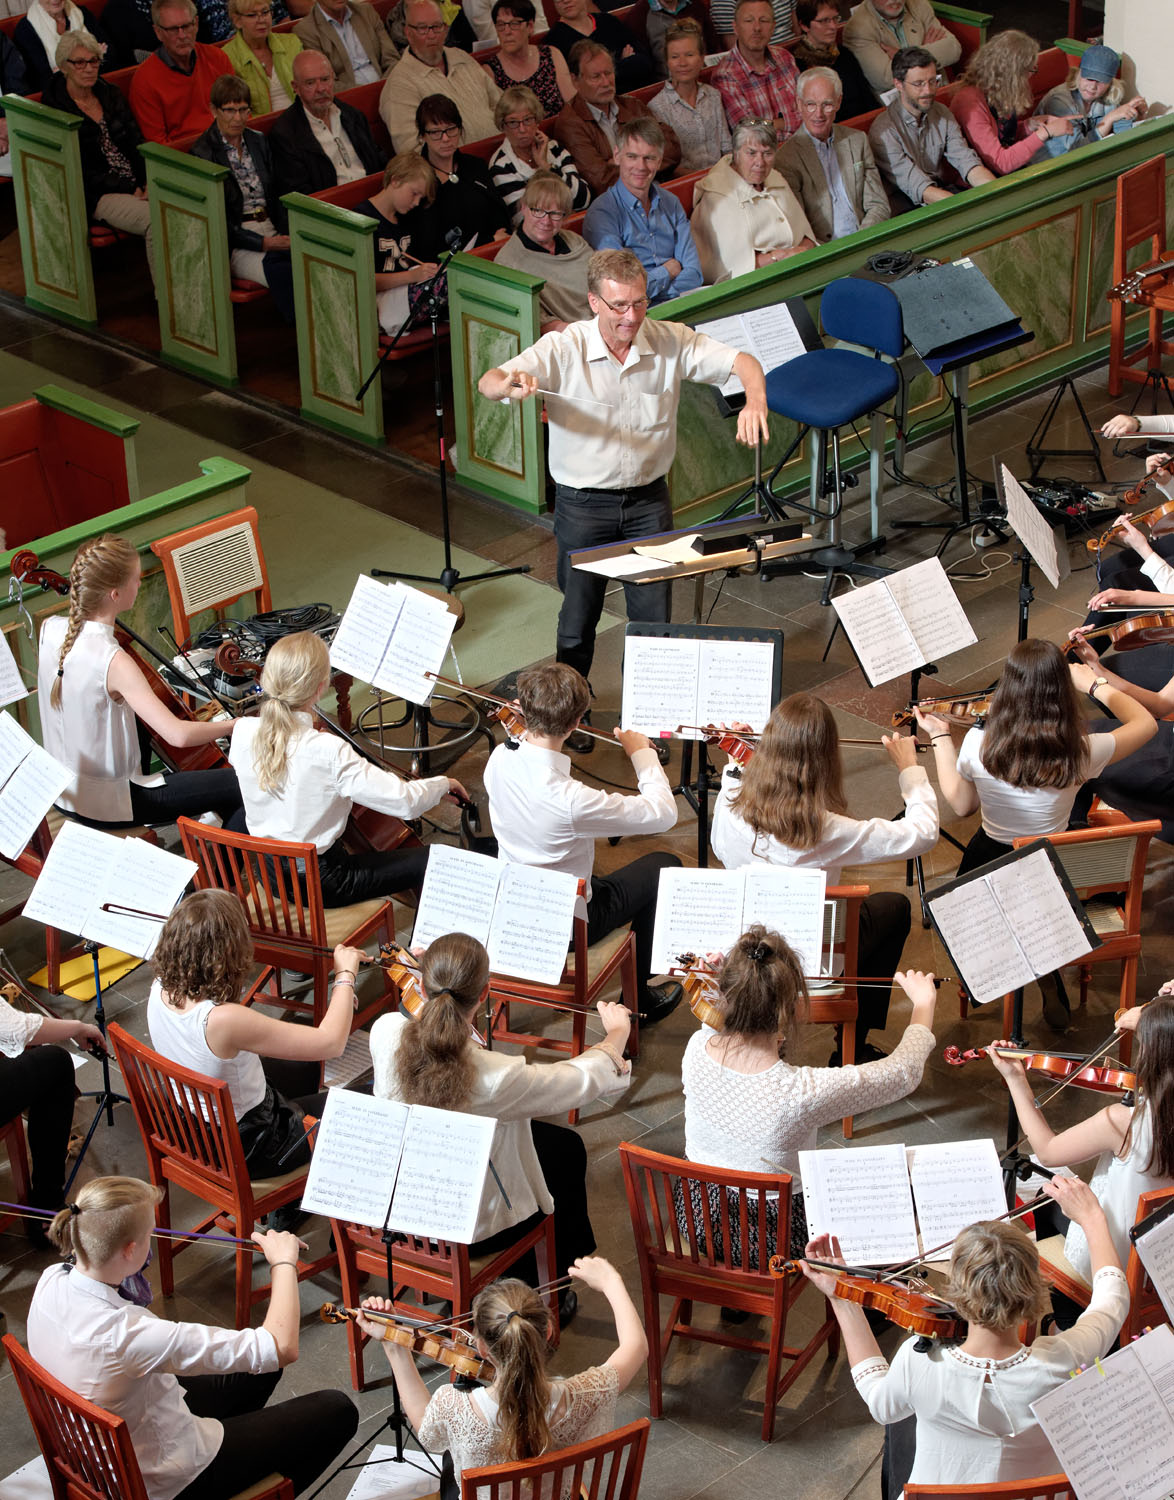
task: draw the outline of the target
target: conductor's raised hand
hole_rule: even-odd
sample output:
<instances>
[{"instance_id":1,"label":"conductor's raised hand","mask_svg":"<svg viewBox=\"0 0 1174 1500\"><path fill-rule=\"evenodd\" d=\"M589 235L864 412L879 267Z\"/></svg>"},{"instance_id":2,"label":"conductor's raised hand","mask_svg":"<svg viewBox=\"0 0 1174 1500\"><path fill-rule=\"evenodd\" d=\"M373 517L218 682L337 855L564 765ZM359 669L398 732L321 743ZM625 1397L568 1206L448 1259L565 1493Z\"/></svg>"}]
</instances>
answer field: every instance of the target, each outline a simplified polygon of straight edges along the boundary
<instances>
[{"instance_id":1,"label":"conductor's raised hand","mask_svg":"<svg viewBox=\"0 0 1174 1500\"><path fill-rule=\"evenodd\" d=\"M538 381L535 376L516 371L509 371L499 368L494 368L485 372L478 381L478 390L487 399L496 401L509 400L523 400L538 393Z\"/></svg>"}]
</instances>

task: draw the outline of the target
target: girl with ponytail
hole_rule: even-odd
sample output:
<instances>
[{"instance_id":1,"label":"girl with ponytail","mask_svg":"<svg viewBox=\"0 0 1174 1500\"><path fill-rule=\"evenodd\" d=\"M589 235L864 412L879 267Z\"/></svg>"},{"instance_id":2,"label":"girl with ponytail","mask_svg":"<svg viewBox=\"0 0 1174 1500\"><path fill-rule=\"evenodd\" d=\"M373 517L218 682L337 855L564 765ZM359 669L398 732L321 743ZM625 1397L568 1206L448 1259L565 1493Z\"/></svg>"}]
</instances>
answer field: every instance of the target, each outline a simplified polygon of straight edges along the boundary
<instances>
[{"instance_id":1,"label":"girl with ponytail","mask_svg":"<svg viewBox=\"0 0 1174 1500\"><path fill-rule=\"evenodd\" d=\"M434 940L422 959L422 981L426 1002L414 1018L402 1013L382 1015L371 1028L375 1096L493 1117L498 1121L492 1149L493 1172L486 1175L472 1255L493 1253L523 1238L543 1214L555 1213L557 1275L564 1275L572 1262L596 1248L586 1201L586 1152L577 1132L546 1119L624 1090L631 1079L623 1054L630 1028L630 1011L620 1003L600 1002L597 1008L606 1033L604 1039L578 1056L557 1063L537 1064L482 1047L472 1031L490 992L489 958L483 945L467 935L456 932ZM566 1291L560 1299L560 1320L565 1324L575 1312L575 1295ZM537 1284L537 1268L532 1253L518 1263L520 1274Z\"/></svg>"},{"instance_id":2,"label":"girl with ponytail","mask_svg":"<svg viewBox=\"0 0 1174 1500\"><path fill-rule=\"evenodd\" d=\"M392 1342L382 1342L405 1409L422 1445L432 1451L451 1450L457 1472L473 1467L535 1458L606 1433L615 1425L615 1400L646 1363L647 1343L642 1322L618 1272L606 1259L589 1256L576 1261L569 1273L607 1298L615 1320L617 1346L605 1362L564 1380L547 1375L550 1326L549 1308L533 1289L520 1280L502 1279L486 1288L473 1300L473 1329L481 1356L491 1362L497 1372L491 1385L467 1391L445 1384L430 1396L408 1350ZM386 1326L360 1317L359 1326L368 1336L381 1341ZM383 1297L365 1299L363 1308L394 1312L394 1305ZM571 1500L566 1496L543 1496L541 1500Z\"/></svg>"},{"instance_id":3,"label":"girl with ponytail","mask_svg":"<svg viewBox=\"0 0 1174 1500\"><path fill-rule=\"evenodd\" d=\"M58 807L81 821L98 825L168 824L181 815L214 814L224 823L240 813L241 801L236 775L229 769L146 775L142 769L137 718L166 743L181 748L194 748L232 735L238 721L205 723L177 717L155 696L140 664L115 641L116 616L132 607L140 588L141 566L137 549L126 540L108 532L81 547L70 570L69 615L52 615L42 624L38 665L38 690L44 748L72 773L73 780L58 799Z\"/></svg>"},{"instance_id":4,"label":"girl with ponytail","mask_svg":"<svg viewBox=\"0 0 1174 1500\"><path fill-rule=\"evenodd\" d=\"M300 1243L290 1232L254 1232L251 1237L271 1268L270 1299L262 1327L234 1330L158 1318L140 1301L129 1300L122 1286L140 1276L147 1262L161 1189L135 1178L114 1176L90 1180L53 1220L48 1233L66 1260L45 1270L37 1283L27 1317L27 1345L33 1357L68 1388L125 1420L150 1500L216 1500L250 1487L274 1471L289 1477L298 1495L311 1486L355 1432L358 1413L343 1393L325 1389L262 1409L281 1379L281 1369L297 1359L300 1321L297 1266Z\"/></svg>"},{"instance_id":5,"label":"girl with ponytail","mask_svg":"<svg viewBox=\"0 0 1174 1500\"><path fill-rule=\"evenodd\" d=\"M913 971L896 974L896 981L914 1003L901 1041L890 1056L864 1064L839 1068L796 1066L784 1059L806 1014L808 997L799 960L782 936L758 924L744 933L724 959L717 955L718 1007L724 1012L725 1026L720 1032L703 1025L688 1041L681 1065L685 1099L685 1155L692 1161L741 1172L785 1171L793 1176L790 1245L775 1246L773 1218L770 1250L801 1256L808 1237L798 1170L798 1151L815 1148L818 1126L906 1097L918 1086L934 1040L932 1028L937 992L931 976Z\"/></svg>"},{"instance_id":6,"label":"girl with ponytail","mask_svg":"<svg viewBox=\"0 0 1174 1500\"><path fill-rule=\"evenodd\" d=\"M329 908L391 895L422 883L428 859L426 847L351 855L341 841L354 803L405 819L417 818L454 793L468 796L458 780L441 775L409 782L363 758L338 735L318 732L311 713L330 685L329 649L318 635L302 632L280 638L267 655L261 679L263 701L260 716L239 722L228 757L239 776L248 831L255 836L316 844L323 900Z\"/></svg>"}]
</instances>

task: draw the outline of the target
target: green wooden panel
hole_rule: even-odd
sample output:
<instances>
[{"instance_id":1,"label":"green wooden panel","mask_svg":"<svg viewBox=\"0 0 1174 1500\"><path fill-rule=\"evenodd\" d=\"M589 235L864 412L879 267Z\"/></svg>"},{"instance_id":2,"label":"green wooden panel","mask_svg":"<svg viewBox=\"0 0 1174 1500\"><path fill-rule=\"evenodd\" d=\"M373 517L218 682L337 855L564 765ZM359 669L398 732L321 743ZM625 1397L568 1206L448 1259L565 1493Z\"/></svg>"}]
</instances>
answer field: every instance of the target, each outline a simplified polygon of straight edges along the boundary
<instances>
[{"instance_id":1,"label":"green wooden panel","mask_svg":"<svg viewBox=\"0 0 1174 1500\"><path fill-rule=\"evenodd\" d=\"M475 389L479 376L533 343L538 336L540 279L462 252L451 261L448 277L456 436L456 466L459 477L472 479L479 489L536 514L545 510L545 475L539 404L535 401L505 404L487 401Z\"/></svg>"},{"instance_id":2,"label":"green wooden panel","mask_svg":"<svg viewBox=\"0 0 1174 1500\"><path fill-rule=\"evenodd\" d=\"M231 292L231 276L223 183L229 169L151 142L141 148L147 164L148 189L157 262L157 295L162 355L169 363L225 386L237 384L237 361Z\"/></svg>"},{"instance_id":3,"label":"green wooden panel","mask_svg":"<svg viewBox=\"0 0 1174 1500\"><path fill-rule=\"evenodd\" d=\"M302 415L323 426L372 443L384 442L382 388L377 377L360 402L355 395L379 355L374 262L371 241L376 229L375 220L297 193L282 198L289 214L296 315Z\"/></svg>"},{"instance_id":4,"label":"green wooden panel","mask_svg":"<svg viewBox=\"0 0 1174 1500\"><path fill-rule=\"evenodd\" d=\"M94 326L97 314L89 244L89 233L77 135L82 119L16 96L5 96L26 301L31 306L80 326Z\"/></svg>"}]
</instances>

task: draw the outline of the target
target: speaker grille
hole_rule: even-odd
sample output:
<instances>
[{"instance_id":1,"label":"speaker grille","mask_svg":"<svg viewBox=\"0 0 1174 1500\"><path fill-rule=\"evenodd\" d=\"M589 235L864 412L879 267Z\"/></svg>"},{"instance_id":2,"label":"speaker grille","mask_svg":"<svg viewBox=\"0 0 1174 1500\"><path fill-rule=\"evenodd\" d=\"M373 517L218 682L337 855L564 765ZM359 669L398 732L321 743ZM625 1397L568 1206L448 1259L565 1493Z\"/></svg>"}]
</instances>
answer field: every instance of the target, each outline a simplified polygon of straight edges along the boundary
<instances>
[{"instance_id":1,"label":"speaker grille","mask_svg":"<svg viewBox=\"0 0 1174 1500\"><path fill-rule=\"evenodd\" d=\"M231 601L247 591L260 588L263 581L253 528L246 522L178 548L173 555L185 611L189 617Z\"/></svg>"}]
</instances>

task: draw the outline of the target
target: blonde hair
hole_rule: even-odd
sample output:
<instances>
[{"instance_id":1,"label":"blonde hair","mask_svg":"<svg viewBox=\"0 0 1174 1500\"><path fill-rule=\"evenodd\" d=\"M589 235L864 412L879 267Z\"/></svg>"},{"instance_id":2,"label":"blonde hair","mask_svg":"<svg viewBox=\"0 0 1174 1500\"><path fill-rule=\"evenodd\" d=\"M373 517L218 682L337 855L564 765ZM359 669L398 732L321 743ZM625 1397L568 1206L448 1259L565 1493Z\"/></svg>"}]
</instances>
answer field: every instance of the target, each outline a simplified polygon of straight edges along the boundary
<instances>
[{"instance_id":1,"label":"blonde hair","mask_svg":"<svg viewBox=\"0 0 1174 1500\"><path fill-rule=\"evenodd\" d=\"M67 630L59 653L57 674L50 693L50 703L55 708L60 708L65 660L84 624L96 616L108 594L126 584L138 562L138 552L132 543L115 534L105 533L82 547L75 556L70 572L69 608Z\"/></svg>"},{"instance_id":2,"label":"blonde hair","mask_svg":"<svg viewBox=\"0 0 1174 1500\"><path fill-rule=\"evenodd\" d=\"M1049 1307L1049 1296L1041 1275L1038 1250L1020 1224L1006 1221L986 1221L969 1226L957 1237L952 1256L949 1279L943 1294L968 1323L1003 1332L1014 1328L1024 1321L1034 1325Z\"/></svg>"},{"instance_id":3,"label":"blonde hair","mask_svg":"<svg viewBox=\"0 0 1174 1500\"><path fill-rule=\"evenodd\" d=\"M518 1279L504 1279L490 1285L473 1300L474 1332L482 1340L497 1371L495 1387L499 1403L495 1443L497 1461L514 1462L541 1456L551 1444L547 1415L551 1389L546 1372L550 1311L534 1289Z\"/></svg>"},{"instance_id":4,"label":"blonde hair","mask_svg":"<svg viewBox=\"0 0 1174 1500\"><path fill-rule=\"evenodd\" d=\"M272 795L280 795L285 784L289 740L297 729L293 712L312 702L329 670L329 651L322 639L311 632L299 632L279 639L269 651L260 681L264 697L254 748L254 767L261 790Z\"/></svg>"},{"instance_id":5,"label":"blonde hair","mask_svg":"<svg viewBox=\"0 0 1174 1500\"><path fill-rule=\"evenodd\" d=\"M404 1031L394 1062L400 1099L407 1104L420 1103L443 1109L461 1110L467 1105L477 1071L472 1057L471 1018L489 979L489 957L482 943L463 933L452 933L436 939L429 947L422 961L422 980L426 1003Z\"/></svg>"},{"instance_id":6,"label":"blonde hair","mask_svg":"<svg viewBox=\"0 0 1174 1500\"><path fill-rule=\"evenodd\" d=\"M58 1212L49 1226L48 1235L64 1256L90 1269L102 1266L128 1244L144 1235L154 1223L154 1209L163 1197L163 1190L139 1179L125 1176L107 1176L91 1180L80 1189L75 1202Z\"/></svg>"},{"instance_id":7,"label":"blonde hair","mask_svg":"<svg viewBox=\"0 0 1174 1500\"><path fill-rule=\"evenodd\" d=\"M1031 76L1036 66L1040 49L1035 40L1022 31L1012 29L997 33L977 51L969 63L962 82L977 88L997 117L1022 116L1031 110L1034 100L1031 85Z\"/></svg>"}]
</instances>

